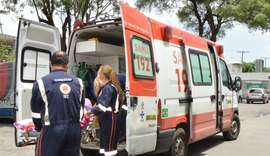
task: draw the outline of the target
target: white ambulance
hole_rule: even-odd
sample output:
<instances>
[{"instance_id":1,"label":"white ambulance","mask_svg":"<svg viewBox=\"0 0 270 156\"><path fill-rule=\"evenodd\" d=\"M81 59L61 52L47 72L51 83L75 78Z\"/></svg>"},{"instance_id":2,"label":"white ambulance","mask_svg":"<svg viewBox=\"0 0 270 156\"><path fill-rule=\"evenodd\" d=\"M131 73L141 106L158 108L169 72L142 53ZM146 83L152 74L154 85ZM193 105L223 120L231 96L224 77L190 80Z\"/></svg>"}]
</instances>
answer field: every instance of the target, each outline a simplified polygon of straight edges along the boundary
<instances>
[{"instance_id":1,"label":"white ambulance","mask_svg":"<svg viewBox=\"0 0 270 156\"><path fill-rule=\"evenodd\" d=\"M240 124L236 93L241 87L241 79L238 77L232 80L223 56L223 50L222 46L208 40L149 18L140 12L121 2L120 5L122 18L94 22L90 24L83 24L72 32L69 40L67 52L70 60L68 71L76 76L78 64L85 63L91 70L101 64L110 64L119 75L125 75L125 91L126 103L128 108L126 120L126 132L125 141L118 146L119 151L123 150L129 155L137 155L151 152L155 153L166 152L170 155L183 156L187 155L188 144L201 140L221 132L226 140L236 140L240 131ZM60 36L57 28L24 19L20 19L17 45L16 76L16 103L15 107L16 113L15 120L19 121L31 117L30 104L32 83L50 72L49 63L52 53L60 49ZM89 142L81 144L82 154L87 155L95 155L94 151L99 149L98 143ZM15 140L17 146L25 145L27 141L16 129ZM85 86L91 83L85 80Z\"/></svg>"}]
</instances>

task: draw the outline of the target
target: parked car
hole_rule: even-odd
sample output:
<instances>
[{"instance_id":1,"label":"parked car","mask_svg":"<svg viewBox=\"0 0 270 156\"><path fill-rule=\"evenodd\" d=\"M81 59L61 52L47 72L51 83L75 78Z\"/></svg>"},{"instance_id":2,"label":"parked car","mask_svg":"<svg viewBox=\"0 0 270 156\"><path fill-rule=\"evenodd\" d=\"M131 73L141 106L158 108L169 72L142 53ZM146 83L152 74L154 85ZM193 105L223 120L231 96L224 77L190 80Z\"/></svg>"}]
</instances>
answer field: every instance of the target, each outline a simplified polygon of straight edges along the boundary
<instances>
[{"instance_id":1,"label":"parked car","mask_svg":"<svg viewBox=\"0 0 270 156\"><path fill-rule=\"evenodd\" d=\"M268 104L268 100L269 96L267 91L265 90L267 89L259 88L252 88L248 91L247 96L247 103L248 103L252 102L251 103L260 101L264 103L266 103L267 102Z\"/></svg>"}]
</instances>

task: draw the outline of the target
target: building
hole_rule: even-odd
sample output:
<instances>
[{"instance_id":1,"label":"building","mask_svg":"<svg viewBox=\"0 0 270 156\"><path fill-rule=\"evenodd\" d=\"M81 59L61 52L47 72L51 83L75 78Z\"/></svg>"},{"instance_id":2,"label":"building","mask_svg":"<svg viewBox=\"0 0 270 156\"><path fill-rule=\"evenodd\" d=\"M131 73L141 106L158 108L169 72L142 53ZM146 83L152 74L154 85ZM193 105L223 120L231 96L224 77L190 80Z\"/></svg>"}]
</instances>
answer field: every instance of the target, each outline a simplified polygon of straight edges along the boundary
<instances>
[{"instance_id":1,"label":"building","mask_svg":"<svg viewBox=\"0 0 270 156\"><path fill-rule=\"evenodd\" d=\"M233 75L238 73L242 73L242 63L240 62L228 62L228 64L227 65L229 70L232 76Z\"/></svg>"},{"instance_id":2,"label":"building","mask_svg":"<svg viewBox=\"0 0 270 156\"><path fill-rule=\"evenodd\" d=\"M16 37L14 36L4 34L0 34L0 42L14 46L15 45Z\"/></svg>"},{"instance_id":3,"label":"building","mask_svg":"<svg viewBox=\"0 0 270 156\"><path fill-rule=\"evenodd\" d=\"M263 60L256 60L256 64L255 62L256 67L255 72L250 72L242 73L242 65L240 62L236 62L228 63L228 67L230 71L231 75L233 79L237 76L241 78L242 80L242 97L245 98L246 98L247 93L250 88L264 88L270 91L270 73L266 72L262 72L264 67L263 64Z\"/></svg>"}]
</instances>

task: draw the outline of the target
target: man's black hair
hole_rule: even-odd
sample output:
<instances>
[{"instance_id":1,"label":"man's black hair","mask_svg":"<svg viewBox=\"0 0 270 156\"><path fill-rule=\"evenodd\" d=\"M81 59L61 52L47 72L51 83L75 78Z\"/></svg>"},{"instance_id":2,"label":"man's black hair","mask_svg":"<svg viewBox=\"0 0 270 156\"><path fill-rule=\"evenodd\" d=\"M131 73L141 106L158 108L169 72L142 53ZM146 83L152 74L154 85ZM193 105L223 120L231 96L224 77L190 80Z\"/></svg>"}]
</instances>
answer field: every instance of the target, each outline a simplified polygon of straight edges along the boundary
<instances>
[{"instance_id":1,"label":"man's black hair","mask_svg":"<svg viewBox=\"0 0 270 156\"><path fill-rule=\"evenodd\" d=\"M52 56L51 63L53 65L62 66L66 66L69 62L68 57L66 53L62 51L56 51L58 52L54 52Z\"/></svg>"}]
</instances>

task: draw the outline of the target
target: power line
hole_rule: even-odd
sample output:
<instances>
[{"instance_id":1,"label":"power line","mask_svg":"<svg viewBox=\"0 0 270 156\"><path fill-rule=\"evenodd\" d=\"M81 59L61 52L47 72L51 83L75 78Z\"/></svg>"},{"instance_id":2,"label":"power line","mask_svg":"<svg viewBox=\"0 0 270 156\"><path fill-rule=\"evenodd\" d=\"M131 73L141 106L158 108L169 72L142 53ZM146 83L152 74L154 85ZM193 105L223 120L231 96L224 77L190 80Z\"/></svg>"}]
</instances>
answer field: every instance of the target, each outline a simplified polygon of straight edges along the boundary
<instances>
[{"instance_id":1,"label":"power line","mask_svg":"<svg viewBox=\"0 0 270 156\"><path fill-rule=\"evenodd\" d=\"M241 62L242 64L243 62L243 57L244 53L249 53L249 51L237 51L237 53L242 53Z\"/></svg>"}]
</instances>

